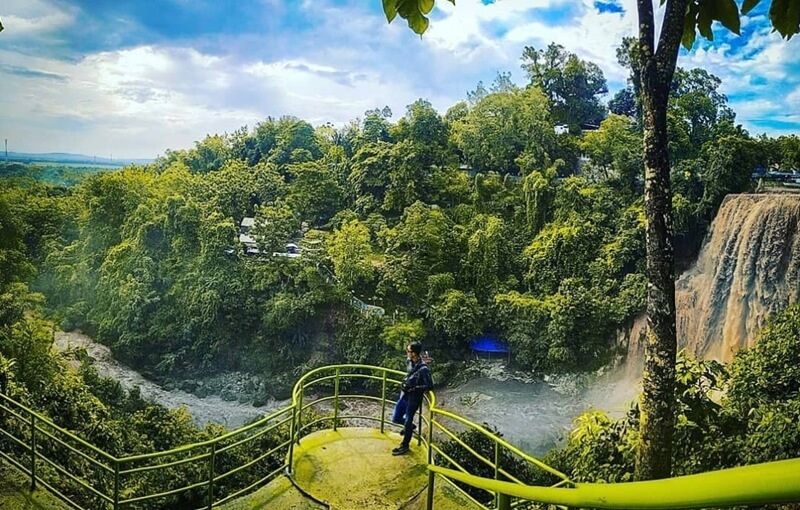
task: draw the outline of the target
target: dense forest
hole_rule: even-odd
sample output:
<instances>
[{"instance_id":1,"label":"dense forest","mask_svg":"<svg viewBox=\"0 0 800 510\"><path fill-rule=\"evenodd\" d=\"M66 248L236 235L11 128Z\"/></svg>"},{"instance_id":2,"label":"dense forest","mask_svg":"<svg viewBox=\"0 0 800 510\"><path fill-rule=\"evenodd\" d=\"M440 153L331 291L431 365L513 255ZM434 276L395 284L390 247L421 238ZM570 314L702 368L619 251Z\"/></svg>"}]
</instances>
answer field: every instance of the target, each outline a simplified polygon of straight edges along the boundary
<instances>
[{"instance_id":1,"label":"dense forest","mask_svg":"<svg viewBox=\"0 0 800 510\"><path fill-rule=\"evenodd\" d=\"M544 49L525 48L521 61L529 81L518 86L503 72L488 86L481 83L442 115L424 98L411 103L397 120L388 108L375 108L344 126L315 126L295 117L270 118L232 133L208 135L191 149L168 151L150 166L132 166L55 184L19 167L1 167L0 216L0 367L4 386L114 453L170 447L214 432L194 430L184 412L162 410L96 376L87 363L76 373L51 354L52 328L81 329L112 348L117 358L155 378L180 378L188 374L240 370L269 377L284 393L299 373L319 365L347 362L399 366L403 345L419 339L437 356L436 377L443 382L456 373L473 337L488 333L507 340L519 368L539 374L597 369L617 356L616 333L644 309L646 294L641 127L637 90L628 86L603 103L608 88L601 69L554 44ZM716 77L701 69L677 70L668 116L678 263L689 266L724 195L753 188L752 174L758 167L800 171L800 138L752 136L739 126ZM745 357L730 368L731 387L729 412L707 398L708 388L723 380L719 366L684 359L681 437L696 442L701 434L761 426L738 414L759 391L769 392ZM600 415L585 418L564 456L595 451L584 478L626 479L632 452L615 444L635 444L635 415L616 423ZM691 452L695 468L741 462L725 457L729 443L700 442L714 452ZM244 218L253 218L254 251L239 243L239 226ZM797 404L782 401L796 386L773 398L786 417L798 417ZM796 309L772 331L797 332ZM619 50L619 61L630 69L630 40ZM373 305L369 314L353 303Z\"/></svg>"}]
</instances>

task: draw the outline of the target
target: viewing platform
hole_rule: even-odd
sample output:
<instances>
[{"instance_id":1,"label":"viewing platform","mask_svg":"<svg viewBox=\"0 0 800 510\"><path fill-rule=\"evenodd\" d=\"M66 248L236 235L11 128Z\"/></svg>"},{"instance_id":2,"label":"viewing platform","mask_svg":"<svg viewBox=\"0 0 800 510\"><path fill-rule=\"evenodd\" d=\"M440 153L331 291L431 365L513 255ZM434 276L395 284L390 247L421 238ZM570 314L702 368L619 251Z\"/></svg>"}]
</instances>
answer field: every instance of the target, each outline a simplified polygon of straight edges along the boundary
<instances>
[{"instance_id":1,"label":"viewing platform","mask_svg":"<svg viewBox=\"0 0 800 510\"><path fill-rule=\"evenodd\" d=\"M577 483L484 427L437 406L434 392L427 393L415 419L417 431L406 455L393 456L391 449L400 442L399 428L388 420L404 372L381 367L349 364L321 367L304 374L294 387L291 404L253 423L211 439L165 451L117 457L102 450L1 392L0 398L0 456L28 479L32 492L41 487L74 510L194 509L223 510L294 509L454 510L532 508L571 508L642 509L708 508L800 502L800 458L652 481L623 483ZM59 508L34 506L24 508Z\"/></svg>"},{"instance_id":2,"label":"viewing platform","mask_svg":"<svg viewBox=\"0 0 800 510\"><path fill-rule=\"evenodd\" d=\"M381 432L375 429L361 427L319 431L305 437L295 451L295 470L291 478L281 477L249 496L223 506L222 510L286 509L383 510L421 510L426 508L428 475L426 463L427 455L425 449L414 442L406 455L392 456L391 449L396 446L400 438L397 432ZM446 510L477 510L481 508L448 485L441 484L435 488L436 508Z\"/></svg>"}]
</instances>

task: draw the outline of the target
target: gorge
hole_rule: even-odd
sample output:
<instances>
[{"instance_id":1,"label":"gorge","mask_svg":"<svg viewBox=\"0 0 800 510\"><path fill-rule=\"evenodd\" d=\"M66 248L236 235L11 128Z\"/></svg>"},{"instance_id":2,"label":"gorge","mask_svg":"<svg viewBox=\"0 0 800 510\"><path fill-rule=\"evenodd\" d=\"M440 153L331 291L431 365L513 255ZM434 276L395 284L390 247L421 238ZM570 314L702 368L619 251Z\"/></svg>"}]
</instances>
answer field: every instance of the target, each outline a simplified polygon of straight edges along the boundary
<instances>
[{"instance_id":1,"label":"gorge","mask_svg":"<svg viewBox=\"0 0 800 510\"><path fill-rule=\"evenodd\" d=\"M738 349L752 346L758 330L769 315L797 301L800 290L800 194L767 193L754 195L730 195L724 201L702 248L696 264L679 278L676 284L679 342L696 356L728 362ZM496 366L482 372L463 386L438 390L437 395L443 405L477 422L494 425L510 441L535 454L541 454L556 444L571 427L574 418L593 406L617 415L625 412L636 395L640 372L635 362L640 347L637 341L646 322L641 317L623 336L630 338L628 366L575 386L568 378L559 382L532 382L510 377ZM263 408L210 396L203 399L183 391L163 389L115 361L106 347L92 342L88 337L74 333L61 333L56 341L86 348L101 374L118 380L127 388L140 386L142 394L168 407L186 406L199 425L215 420L234 428L283 406L288 402L272 402Z\"/></svg>"}]
</instances>

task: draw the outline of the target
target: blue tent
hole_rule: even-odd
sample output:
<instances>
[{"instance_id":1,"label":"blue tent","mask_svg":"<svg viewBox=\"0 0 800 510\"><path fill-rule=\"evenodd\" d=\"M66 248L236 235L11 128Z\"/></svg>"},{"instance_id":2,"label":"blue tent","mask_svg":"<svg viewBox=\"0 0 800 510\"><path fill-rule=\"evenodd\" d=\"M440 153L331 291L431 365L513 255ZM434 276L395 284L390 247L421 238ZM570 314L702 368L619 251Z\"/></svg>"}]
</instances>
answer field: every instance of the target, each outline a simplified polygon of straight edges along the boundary
<instances>
[{"instance_id":1,"label":"blue tent","mask_svg":"<svg viewBox=\"0 0 800 510\"><path fill-rule=\"evenodd\" d=\"M484 335L470 341L470 348L478 354L505 354L510 353L509 346L504 342L490 335Z\"/></svg>"}]
</instances>

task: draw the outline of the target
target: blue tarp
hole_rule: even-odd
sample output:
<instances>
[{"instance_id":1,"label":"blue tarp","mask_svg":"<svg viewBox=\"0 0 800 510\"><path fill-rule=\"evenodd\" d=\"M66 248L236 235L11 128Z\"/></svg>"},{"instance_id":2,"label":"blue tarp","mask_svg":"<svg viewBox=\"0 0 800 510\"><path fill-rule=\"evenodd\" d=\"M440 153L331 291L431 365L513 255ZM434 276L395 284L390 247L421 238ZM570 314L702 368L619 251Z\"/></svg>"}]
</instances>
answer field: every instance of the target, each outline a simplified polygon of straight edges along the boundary
<instances>
[{"instance_id":1,"label":"blue tarp","mask_svg":"<svg viewBox=\"0 0 800 510\"><path fill-rule=\"evenodd\" d=\"M509 349L508 345L499 339L486 335L474 339L470 341L470 348L474 351L488 353L508 353Z\"/></svg>"}]
</instances>

